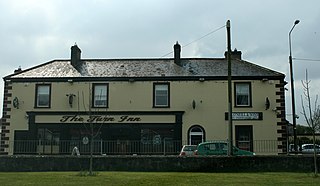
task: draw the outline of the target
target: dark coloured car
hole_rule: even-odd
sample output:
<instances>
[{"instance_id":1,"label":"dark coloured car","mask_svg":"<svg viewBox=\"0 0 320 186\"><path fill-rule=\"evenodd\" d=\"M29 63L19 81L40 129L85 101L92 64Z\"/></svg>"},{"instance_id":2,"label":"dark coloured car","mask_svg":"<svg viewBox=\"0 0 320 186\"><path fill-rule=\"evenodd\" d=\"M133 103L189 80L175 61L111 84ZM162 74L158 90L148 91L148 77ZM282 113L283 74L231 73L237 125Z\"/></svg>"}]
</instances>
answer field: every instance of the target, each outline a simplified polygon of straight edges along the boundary
<instances>
[{"instance_id":1,"label":"dark coloured car","mask_svg":"<svg viewBox=\"0 0 320 186\"><path fill-rule=\"evenodd\" d=\"M195 153L197 155L228 155L228 143L226 142L202 142L204 143L200 143L197 147L197 149ZM233 146L233 155L240 156L251 156L255 155L255 153L237 148L238 147Z\"/></svg>"}]
</instances>

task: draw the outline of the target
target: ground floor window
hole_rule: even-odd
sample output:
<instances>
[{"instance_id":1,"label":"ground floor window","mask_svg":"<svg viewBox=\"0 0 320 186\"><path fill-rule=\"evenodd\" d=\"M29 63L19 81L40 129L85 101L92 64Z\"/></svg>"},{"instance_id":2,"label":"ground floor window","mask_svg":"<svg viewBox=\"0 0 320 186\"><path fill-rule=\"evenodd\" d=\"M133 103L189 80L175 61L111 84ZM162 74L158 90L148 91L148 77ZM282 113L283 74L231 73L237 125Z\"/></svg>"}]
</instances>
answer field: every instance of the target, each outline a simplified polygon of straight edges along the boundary
<instances>
[{"instance_id":1,"label":"ground floor window","mask_svg":"<svg viewBox=\"0 0 320 186\"><path fill-rule=\"evenodd\" d=\"M74 124L67 125L53 124L49 125L38 125L35 134L31 131L16 132L15 148L14 153L19 154L68 154L70 155L75 147L78 149L81 155L86 154L90 154L92 149L94 154L104 154L108 155L127 154L129 155L134 154L178 154L182 144L181 137L177 132L177 124L107 124L101 125L97 124L93 126L93 130L91 130L89 126ZM92 136L93 137L92 144L91 141Z\"/></svg>"},{"instance_id":2,"label":"ground floor window","mask_svg":"<svg viewBox=\"0 0 320 186\"><path fill-rule=\"evenodd\" d=\"M38 130L38 138L37 149L37 153L44 154L58 154L59 152L60 137L60 133L59 130L50 129L46 128L41 128L39 129Z\"/></svg>"},{"instance_id":3,"label":"ground floor window","mask_svg":"<svg viewBox=\"0 0 320 186\"><path fill-rule=\"evenodd\" d=\"M188 131L188 143L191 145L196 145L200 143L205 141L205 131L202 127L198 125L193 125L195 126L190 127Z\"/></svg>"}]
</instances>

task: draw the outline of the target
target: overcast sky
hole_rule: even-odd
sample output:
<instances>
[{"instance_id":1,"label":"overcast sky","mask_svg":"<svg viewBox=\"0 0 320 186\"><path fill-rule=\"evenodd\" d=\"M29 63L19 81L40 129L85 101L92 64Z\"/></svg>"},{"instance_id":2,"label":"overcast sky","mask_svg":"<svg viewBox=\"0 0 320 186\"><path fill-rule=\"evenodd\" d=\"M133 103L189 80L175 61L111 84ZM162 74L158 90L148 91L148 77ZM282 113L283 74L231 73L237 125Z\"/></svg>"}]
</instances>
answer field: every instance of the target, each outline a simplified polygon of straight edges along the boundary
<instances>
[{"instance_id":1,"label":"overcast sky","mask_svg":"<svg viewBox=\"0 0 320 186\"><path fill-rule=\"evenodd\" d=\"M300 22L292 31L292 52L294 58L320 60L320 0L239 0L235 1L227 0L106 0L0 0L0 56L1 64L0 73L2 77L10 74L19 67L26 69L54 59L70 59L70 47L76 42L82 51L82 58L158 58L172 51L173 44L178 40L182 47L223 26L229 18L231 22L232 47L242 51L243 59L286 74L286 81L290 82L288 57L289 53L288 34L295 20L299 18ZM226 48L226 29L223 28L194 43L182 48L182 57L222 57ZM300 117L297 123L305 123L301 114L301 100L302 90L301 81L304 77L307 68L311 81L313 95L320 93L320 61L294 60L294 73L296 93L297 113ZM286 95L287 114L291 114L291 94L287 90ZM3 80L0 85L1 95L1 101L3 98ZM288 119L290 122L292 116L288 115ZM290 89L289 83L286 88ZM172 57L171 54L165 57Z\"/></svg>"}]
</instances>

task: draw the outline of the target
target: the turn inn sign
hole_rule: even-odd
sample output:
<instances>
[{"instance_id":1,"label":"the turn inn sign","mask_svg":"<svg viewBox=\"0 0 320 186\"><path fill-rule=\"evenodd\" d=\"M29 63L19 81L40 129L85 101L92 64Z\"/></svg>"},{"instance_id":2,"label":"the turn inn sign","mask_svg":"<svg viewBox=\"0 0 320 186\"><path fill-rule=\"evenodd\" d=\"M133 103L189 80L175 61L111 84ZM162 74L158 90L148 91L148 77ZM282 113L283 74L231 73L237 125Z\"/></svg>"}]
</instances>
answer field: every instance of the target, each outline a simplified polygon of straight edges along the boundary
<instances>
[{"instance_id":1,"label":"the turn inn sign","mask_svg":"<svg viewBox=\"0 0 320 186\"><path fill-rule=\"evenodd\" d=\"M173 115L85 115L71 114L68 114L64 115L36 115L35 118L35 123L41 124L42 123L70 124L85 123L95 123L99 124L118 123L175 123L175 116Z\"/></svg>"}]
</instances>

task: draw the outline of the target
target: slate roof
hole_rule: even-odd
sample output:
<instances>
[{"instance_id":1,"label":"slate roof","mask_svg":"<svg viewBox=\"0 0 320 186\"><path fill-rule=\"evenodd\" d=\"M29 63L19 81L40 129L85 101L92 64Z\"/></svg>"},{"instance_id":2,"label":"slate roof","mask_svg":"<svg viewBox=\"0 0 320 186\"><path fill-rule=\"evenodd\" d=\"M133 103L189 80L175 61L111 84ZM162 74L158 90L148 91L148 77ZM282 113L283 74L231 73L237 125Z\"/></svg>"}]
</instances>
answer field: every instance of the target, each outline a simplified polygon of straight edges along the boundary
<instances>
[{"instance_id":1,"label":"slate roof","mask_svg":"<svg viewBox=\"0 0 320 186\"><path fill-rule=\"evenodd\" d=\"M162 76L169 77L204 77L208 76L213 77L223 77L227 76L227 60L224 58L181 58L181 66L175 64L173 58L162 58L160 59L82 59L78 69L72 66L70 60L55 60L27 69L15 74L10 75L4 78L10 78L12 79L17 78L21 79L22 78L65 78L76 77L74 78L89 77L158 77ZM243 60L233 59L232 62L232 76L236 76L240 77L244 76L249 77L279 77L284 78L284 74L266 68Z\"/></svg>"}]
</instances>

